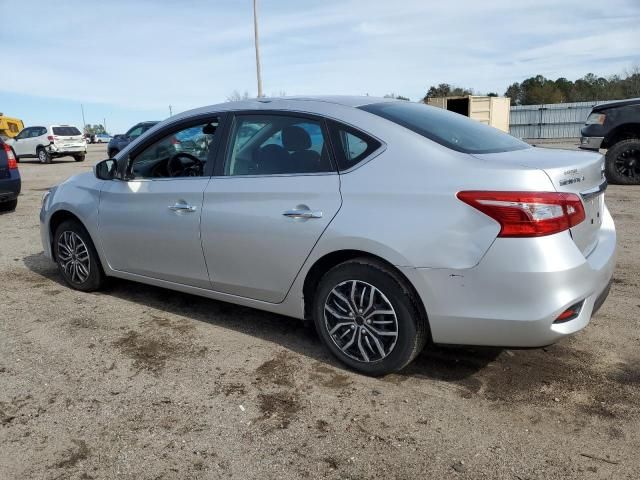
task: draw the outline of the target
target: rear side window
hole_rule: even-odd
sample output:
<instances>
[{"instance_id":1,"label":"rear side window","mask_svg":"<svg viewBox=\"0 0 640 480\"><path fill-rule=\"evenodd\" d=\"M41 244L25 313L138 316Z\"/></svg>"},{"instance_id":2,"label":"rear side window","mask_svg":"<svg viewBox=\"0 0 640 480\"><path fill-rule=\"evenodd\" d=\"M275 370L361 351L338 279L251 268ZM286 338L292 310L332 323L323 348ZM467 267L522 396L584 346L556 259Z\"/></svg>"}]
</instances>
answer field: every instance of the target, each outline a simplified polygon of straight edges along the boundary
<instances>
[{"instance_id":1,"label":"rear side window","mask_svg":"<svg viewBox=\"0 0 640 480\"><path fill-rule=\"evenodd\" d=\"M373 104L357 107L363 110L377 115L400 125L450 149L465 153L475 154L505 152L529 148L529 145L499 130L480 123L459 114L450 112L446 110L417 103L402 101Z\"/></svg>"},{"instance_id":2,"label":"rear side window","mask_svg":"<svg viewBox=\"0 0 640 480\"><path fill-rule=\"evenodd\" d=\"M52 130L54 135L65 136L74 136L81 135L81 133L76 127L68 126L61 126L57 127L52 127Z\"/></svg>"},{"instance_id":3,"label":"rear side window","mask_svg":"<svg viewBox=\"0 0 640 480\"><path fill-rule=\"evenodd\" d=\"M367 158L367 157L381 146L380 142L366 134L345 125L330 121L329 127L339 170L342 171L349 170Z\"/></svg>"}]
</instances>

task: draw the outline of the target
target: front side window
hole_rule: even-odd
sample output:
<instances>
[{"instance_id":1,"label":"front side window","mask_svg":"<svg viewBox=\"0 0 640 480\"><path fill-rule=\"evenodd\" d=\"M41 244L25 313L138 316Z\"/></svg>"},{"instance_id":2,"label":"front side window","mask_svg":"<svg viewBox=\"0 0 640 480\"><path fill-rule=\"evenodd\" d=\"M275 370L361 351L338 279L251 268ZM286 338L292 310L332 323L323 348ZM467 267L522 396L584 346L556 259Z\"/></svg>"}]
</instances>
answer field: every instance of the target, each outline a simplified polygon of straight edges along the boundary
<instances>
[{"instance_id":1,"label":"front side window","mask_svg":"<svg viewBox=\"0 0 640 480\"><path fill-rule=\"evenodd\" d=\"M209 122L188 127L174 132L154 142L135 155L130 162L127 174L129 178L137 179L144 178L195 177L203 175L211 151L213 147L213 142L217 131L218 123L217 119Z\"/></svg>"},{"instance_id":2,"label":"front side window","mask_svg":"<svg viewBox=\"0 0 640 480\"><path fill-rule=\"evenodd\" d=\"M22 139L29 138L31 130L31 128L29 127L24 129L16 136L16 139Z\"/></svg>"},{"instance_id":3,"label":"front side window","mask_svg":"<svg viewBox=\"0 0 640 480\"><path fill-rule=\"evenodd\" d=\"M331 121L329 126L335 151L337 164L340 171L348 170L364 160L380 147L381 143L372 137L350 127Z\"/></svg>"},{"instance_id":4,"label":"front side window","mask_svg":"<svg viewBox=\"0 0 640 480\"><path fill-rule=\"evenodd\" d=\"M528 144L499 130L480 123L465 116L442 109L412 102L398 101L365 105L358 108L374 114L400 125L450 149L461 152L473 154L504 152L530 148Z\"/></svg>"},{"instance_id":5,"label":"front side window","mask_svg":"<svg viewBox=\"0 0 640 480\"><path fill-rule=\"evenodd\" d=\"M243 115L236 118L232 131L225 166L225 174L230 176L247 175L308 174L333 171L325 138L320 122L310 119L276 115Z\"/></svg>"}]
</instances>

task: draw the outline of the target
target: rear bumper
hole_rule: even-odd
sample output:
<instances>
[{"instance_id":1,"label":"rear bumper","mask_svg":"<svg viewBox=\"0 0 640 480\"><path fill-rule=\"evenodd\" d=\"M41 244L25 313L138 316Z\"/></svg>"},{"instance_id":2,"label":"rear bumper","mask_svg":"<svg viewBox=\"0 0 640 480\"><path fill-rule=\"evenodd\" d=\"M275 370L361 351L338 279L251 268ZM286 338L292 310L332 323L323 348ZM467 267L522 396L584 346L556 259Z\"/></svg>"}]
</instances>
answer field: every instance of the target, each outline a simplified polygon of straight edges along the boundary
<instances>
[{"instance_id":1,"label":"rear bumper","mask_svg":"<svg viewBox=\"0 0 640 480\"><path fill-rule=\"evenodd\" d=\"M604 139L604 137L596 137L582 136L580 141L579 148L583 149L592 150L596 151L600 149Z\"/></svg>"},{"instance_id":2,"label":"rear bumper","mask_svg":"<svg viewBox=\"0 0 640 480\"><path fill-rule=\"evenodd\" d=\"M498 346L511 347L534 347L547 345L584 328L607 295L615 264L616 236L614 222L606 209L597 245L586 259L567 232L540 238L522 239L497 238L478 266L463 270L437 269L402 269L415 286L425 305L434 342L439 343ZM579 315L575 319L562 323L553 323L558 316L569 307L580 301L584 302Z\"/></svg>"},{"instance_id":3,"label":"rear bumper","mask_svg":"<svg viewBox=\"0 0 640 480\"><path fill-rule=\"evenodd\" d=\"M21 181L20 177L16 175L15 178L12 173L12 177L7 179L0 179L0 202L11 201L15 199L19 196L21 189Z\"/></svg>"},{"instance_id":4,"label":"rear bumper","mask_svg":"<svg viewBox=\"0 0 640 480\"><path fill-rule=\"evenodd\" d=\"M86 154L87 150L86 144L82 145L75 146L69 147L64 147L53 144L50 144L47 149L51 155L57 156L73 154Z\"/></svg>"}]
</instances>

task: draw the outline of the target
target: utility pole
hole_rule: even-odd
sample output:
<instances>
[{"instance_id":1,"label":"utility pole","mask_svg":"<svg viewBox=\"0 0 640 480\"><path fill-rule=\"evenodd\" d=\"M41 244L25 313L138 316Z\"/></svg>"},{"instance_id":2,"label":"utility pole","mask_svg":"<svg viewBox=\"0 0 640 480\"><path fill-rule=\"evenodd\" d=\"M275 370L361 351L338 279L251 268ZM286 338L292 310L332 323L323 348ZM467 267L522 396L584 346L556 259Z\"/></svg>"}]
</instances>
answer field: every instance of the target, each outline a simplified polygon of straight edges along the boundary
<instances>
[{"instance_id":1,"label":"utility pole","mask_svg":"<svg viewBox=\"0 0 640 480\"><path fill-rule=\"evenodd\" d=\"M260 64L259 43L258 23L257 18L257 0L253 0L254 22L255 53L256 57L256 66L257 76L258 92L257 97L263 97L262 89L261 68Z\"/></svg>"},{"instance_id":2,"label":"utility pole","mask_svg":"<svg viewBox=\"0 0 640 480\"><path fill-rule=\"evenodd\" d=\"M86 124L84 112L83 104L81 104L81 108L83 123L83 132L87 131L86 130Z\"/></svg>"},{"instance_id":3,"label":"utility pole","mask_svg":"<svg viewBox=\"0 0 640 480\"><path fill-rule=\"evenodd\" d=\"M171 118L172 114L172 106L170 105L168 106L169 110L169 115Z\"/></svg>"},{"instance_id":4,"label":"utility pole","mask_svg":"<svg viewBox=\"0 0 640 480\"><path fill-rule=\"evenodd\" d=\"M103 118L103 125L105 133L107 133L107 129L106 118Z\"/></svg>"}]
</instances>

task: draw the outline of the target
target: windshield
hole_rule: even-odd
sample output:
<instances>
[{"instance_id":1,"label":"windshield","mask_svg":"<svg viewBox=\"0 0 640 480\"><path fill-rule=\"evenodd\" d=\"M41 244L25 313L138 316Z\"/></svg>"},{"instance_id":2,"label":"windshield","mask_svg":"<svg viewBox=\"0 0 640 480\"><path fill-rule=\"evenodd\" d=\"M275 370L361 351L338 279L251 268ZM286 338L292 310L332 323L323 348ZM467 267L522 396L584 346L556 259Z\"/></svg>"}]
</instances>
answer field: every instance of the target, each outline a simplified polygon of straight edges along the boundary
<instances>
[{"instance_id":1,"label":"windshield","mask_svg":"<svg viewBox=\"0 0 640 480\"><path fill-rule=\"evenodd\" d=\"M504 152L529 148L529 145L497 129L480 123L465 116L442 109L408 101L399 101L365 105L358 108L377 115L411 130L446 147L461 152L474 154Z\"/></svg>"}]
</instances>

